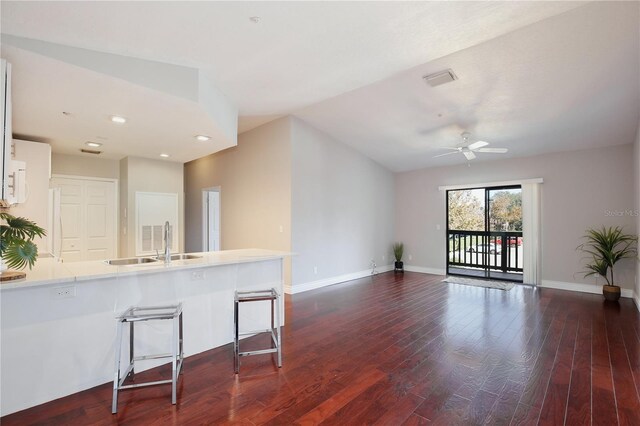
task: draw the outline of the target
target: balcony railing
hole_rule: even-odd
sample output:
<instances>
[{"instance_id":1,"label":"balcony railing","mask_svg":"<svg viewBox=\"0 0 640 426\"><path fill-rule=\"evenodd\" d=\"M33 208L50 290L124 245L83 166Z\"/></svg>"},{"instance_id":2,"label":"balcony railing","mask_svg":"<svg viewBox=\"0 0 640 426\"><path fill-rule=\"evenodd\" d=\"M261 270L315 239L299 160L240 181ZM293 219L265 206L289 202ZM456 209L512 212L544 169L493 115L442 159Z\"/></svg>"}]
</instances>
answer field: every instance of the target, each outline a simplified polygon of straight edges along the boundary
<instances>
[{"instance_id":1,"label":"balcony railing","mask_svg":"<svg viewBox=\"0 0 640 426\"><path fill-rule=\"evenodd\" d=\"M449 250L448 255L448 266L488 269L508 273L522 273L523 269L522 232L493 232L448 230L448 237Z\"/></svg>"}]
</instances>

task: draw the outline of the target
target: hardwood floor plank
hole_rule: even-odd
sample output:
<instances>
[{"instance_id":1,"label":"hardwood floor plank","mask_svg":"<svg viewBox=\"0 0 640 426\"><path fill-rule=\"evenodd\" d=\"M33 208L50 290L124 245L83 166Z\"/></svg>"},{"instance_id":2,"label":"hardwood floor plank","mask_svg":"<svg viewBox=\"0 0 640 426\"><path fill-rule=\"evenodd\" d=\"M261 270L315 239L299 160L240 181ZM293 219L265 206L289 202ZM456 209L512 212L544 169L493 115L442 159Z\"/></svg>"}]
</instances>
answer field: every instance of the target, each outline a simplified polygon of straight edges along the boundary
<instances>
[{"instance_id":1,"label":"hardwood floor plank","mask_svg":"<svg viewBox=\"0 0 640 426\"><path fill-rule=\"evenodd\" d=\"M576 337L575 354L571 373L569 394L567 404L565 421L567 425L591 425L591 339L592 331L590 318L580 320Z\"/></svg>"},{"instance_id":2,"label":"hardwood floor plank","mask_svg":"<svg viewBox=\"0 0 640 426\"><path fill-rule=\"evenodd\" d=\"M573 359L575 351L578 321L574 319L568 319L564 328L563 333L550 376L539 419L539 424L544 425L551 425L564 424L569 391Z\"/></svg>"},{"instance_id":3,"label":"hardwood floor plank","mask_svg":"<svg viewBox=\"0 0 640 426\"><path fill-rule=\"evenodd\" d=\"M514 426L530 426L537 425L540 412L539 408L532 407L525 404L518 404L512 420L510 424Z\"/></svg>"},{"instance_id":4,"label":"hardwood floor plank","mask_svg":"<svg viewBox=\"0 0 640 426\"><path fill-rule=\"evenodd\" d=\"M619 305L603 305L601 296L518 286L507 292L498 290L443 283L440 276L407 272L400 274L386 273L295 295L285 297L287 323L283 330L284 365L278 370L271 356L243 358L240 376L234 375L231 344L186 358L176 406L171 405L169 386L143 388L120 393L118 415L110 415L111 383L106 384L1 418L2 425L202 425L217 424L274 425L306 424L459 425L559 424L580 425L607 424L637 424L640 407L640 315L630 299L621 299ZM170 371L167 365L135 375L137 380L167 378ZM264 335L243 340L245 347L263 343Z\"/></svg>"},{"instance_id":5,"label":"hardwood floor plank","mask_svg":"<svg viewBox=\"0 0 640 426\"><path fill-rule=\"evenodd\" d=\"M484 424L499 396L480 389L470 402L466 420L468 420L469 424L480 425Z\"/></svg>"},{"instance_id":6,"label":"hardwood floor plank","mask_svg":"<svg viewBox=\"0 0 640 426\"><path fill-rule=\"evenodd\" d=\"M380 426L404 424L409 418L417 407L425 400L412 394L406 394L403 398L399 400L397 404L392 407L383 414L374 424Z\"/></svg>"},{"instance_id":7,"label":"hardwood floor plank","mask_svg":"<svg viewBox=\"0 0 640 426\"><path fill-rule=\"evenodd\" d=\"M406 421L402 423L402 426L421 426L431 424L432 422L414 413L410 415ZM393 425L388 425L391 426L395 426Z\"/></svg>"},{"instance_id":8,"label":"hardwood floor plank","mask_svg":"<svg viewBox=\"0 0 640 426\"><path fill-rule=\"evenodd\" d=\"M623 339L619 314L614 311L606 311L605 316L610 359L611 361L612 373L616 402L618 410L618 420L621 425L640 425L640 399L634 381L632 370Z\"/></svg>"},{"instance_id":9,"label":"hardwood floor plank","mask_svg":"<svg viewBox=\"0 0 640 426\"><path fill-rule=\"evenodd\" d=\"M637 395L640 399L640 340L633 338L636 336L634 332L633 325L626 321L620 325L624 344L632 373Z\"/></svg>"},{"instance_id":10,"label":"hardwood floor plank","mask_svg":"<svg viewBox=\"0 0 640 426\"><path fill-rule=\"evenodd\" d=\"M491 425L509 425L515 413L524 388L523 384L511 381L507 381L495 403L488 414L484 424Z\"/></svg>"},{"instance_id":11,"label":"hardwood floor plank","mask_svg":"<svg viewBox=\"0 0 640 426\"><path fill-rule=\"evenodd\" d=\"M597 425L615 425L619 424L617 408L614 392L613 380L606 328L603 312L599 312L594 318L592 341L592 424Z\"/></svg>"},{"instance_id":12,"label":"hardwood floor plank","mask_svg":"<svg viewBox=\"0 0 640 426\"><path fill-rule=\"evenodd\" d=\"M385 377L384 373L377 369L372 369L359 377L347 387L331 396L331 398L320 404L312 410L296 420L295 424L302 425L313 425L321 422L352 400L356 396L371 386Z\"/></svg>"}]
</instances>

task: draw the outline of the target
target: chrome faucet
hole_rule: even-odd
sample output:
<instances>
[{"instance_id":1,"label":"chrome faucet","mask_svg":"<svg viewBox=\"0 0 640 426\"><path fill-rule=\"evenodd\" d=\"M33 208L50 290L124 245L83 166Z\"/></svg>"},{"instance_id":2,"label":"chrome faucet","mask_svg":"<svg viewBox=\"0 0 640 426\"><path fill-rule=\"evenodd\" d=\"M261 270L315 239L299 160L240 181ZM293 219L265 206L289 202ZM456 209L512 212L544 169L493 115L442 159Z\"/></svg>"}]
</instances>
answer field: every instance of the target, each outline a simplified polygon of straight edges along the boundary
<instances>
[{"instance_id":1,"label":"chrome faucet","mask_svg":"<svg viewBox=\"0 0 640 426\"><path fill-rule=\"evenodd\" d=\"M169 221L166 221L164 227L164 241L165 245L164 252L164 263L167 264L171 263L171 259L170 244L171 246L169 239L170 226Z\"/></svg>"}]
</instances>

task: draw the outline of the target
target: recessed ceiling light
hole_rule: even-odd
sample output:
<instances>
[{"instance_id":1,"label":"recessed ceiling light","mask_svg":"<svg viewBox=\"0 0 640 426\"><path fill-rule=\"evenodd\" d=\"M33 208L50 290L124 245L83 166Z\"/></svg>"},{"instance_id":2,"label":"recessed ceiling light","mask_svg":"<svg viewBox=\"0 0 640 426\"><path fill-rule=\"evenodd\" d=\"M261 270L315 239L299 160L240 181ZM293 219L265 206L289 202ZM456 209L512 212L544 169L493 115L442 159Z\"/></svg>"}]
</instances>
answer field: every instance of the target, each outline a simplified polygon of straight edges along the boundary
<instances>
[{"instance_id":1,"label":"recessed ceiling light","mask_svg":"<svg viewBox=\"0 0 640 426\"><path fill-rule=\"evenodd\" d=\"M111 121L118 124L122 124L126 123L127 119L121 116L113 115L111 117Z\"/></svg>"},{"instance_id":2,"label":"recessed ceiling light","mask_svg":"<svg viewBox=\"0 0 640 426\"><path fill-rule=\"evenodd\" d=\"M165 153L161 153L160 156L160 157L165 158L169 158L170 156L170 155Z\"/></svg>"},{"instance_id":3,"label":"recessed ceiling light","mask_svg":"<svg viewBox=\"0 0 640 426\"><path fill-rule=\"evenodd\" d=\"M103 144L99 143L90 141L86 141L88 142L85 142L85 145L96 148L101 146Z\"/></svg>"},{"instance_id":4,"label":"recessed ceiling light","mask_svg":"<svg viewBox=\"0 0 640 426\"><path fill-rule=\"evenodd\" d=\"M195 137L198 141L202 141L203 142L207 141L211 139L211 137L206 135L196 135Z\"/></svg>"}]
</instances>

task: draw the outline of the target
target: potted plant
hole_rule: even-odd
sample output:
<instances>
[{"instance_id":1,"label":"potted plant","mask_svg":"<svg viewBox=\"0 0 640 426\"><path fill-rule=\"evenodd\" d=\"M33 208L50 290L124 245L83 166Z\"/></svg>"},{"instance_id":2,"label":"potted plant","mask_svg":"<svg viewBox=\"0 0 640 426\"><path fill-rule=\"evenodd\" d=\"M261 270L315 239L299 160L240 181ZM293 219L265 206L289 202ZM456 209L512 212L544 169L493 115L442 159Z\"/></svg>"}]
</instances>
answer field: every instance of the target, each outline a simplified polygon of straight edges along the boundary
<instances>
[{"instance_id":1,"label":"potted plant","mask_svg":"<svg viewBox=\"0 0 640 426\"><path fill-rule=\"evenodd\" d=\"M606 228L604 226L600 229L588 229L584 237L587 240L577 248L586 254L587 259L585 277L596 275L604 277L606 284L603 285L603 294L606 300L617 301L620 297L620 287L615 284L614 275L614 267L617 262L625 258L633 258L636 254L636 245L638 238L634 235L625 234L620 226Z\"/></svg>"},{"instance_id":2,"label":"potted plant","mask_svg":"<svg viewBox=\"0 0 640 426\"><path fill-rule=\"evenodd\" d=\"M27 265L31 269L35 262L38 256L37 245L32 241L36 237L42 237L46 235L45 230L33 222L25 218L17 217L5 212L0 212L0 240L0 272L4 272L4 270L8 268L24 269Z\"/></svg>"},{"instance_id":3,"label":"potted plant","mask_svg":"<svg viewBox=\"0 0 640 426\"><path fill-rule=\"evenodd\" d=\"M395 259L394 273L396 271L404 272L402 259L404 250L404 246L402 242L395 242L392 247Z\"/></svg>"}]
</instances>

